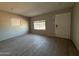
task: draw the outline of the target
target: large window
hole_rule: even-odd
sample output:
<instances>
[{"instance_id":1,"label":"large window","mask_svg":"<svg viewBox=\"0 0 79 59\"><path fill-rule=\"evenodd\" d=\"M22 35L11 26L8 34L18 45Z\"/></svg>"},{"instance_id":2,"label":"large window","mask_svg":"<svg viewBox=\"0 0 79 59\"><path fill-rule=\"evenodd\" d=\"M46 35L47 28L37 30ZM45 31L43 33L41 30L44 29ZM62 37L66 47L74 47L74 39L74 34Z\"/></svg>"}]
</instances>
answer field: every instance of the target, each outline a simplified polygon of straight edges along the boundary
<instances>
[{"instance_id":1,"label":"large window","mask_svg":"<svg viewBox=\"0 0 79 59\"><path fill-rule=\"evenodd\" d=\"M34 30L46 30L46 21L44 20L38 20L40 21L35 21L33 22Z\"/></svg>"}]
</instances>

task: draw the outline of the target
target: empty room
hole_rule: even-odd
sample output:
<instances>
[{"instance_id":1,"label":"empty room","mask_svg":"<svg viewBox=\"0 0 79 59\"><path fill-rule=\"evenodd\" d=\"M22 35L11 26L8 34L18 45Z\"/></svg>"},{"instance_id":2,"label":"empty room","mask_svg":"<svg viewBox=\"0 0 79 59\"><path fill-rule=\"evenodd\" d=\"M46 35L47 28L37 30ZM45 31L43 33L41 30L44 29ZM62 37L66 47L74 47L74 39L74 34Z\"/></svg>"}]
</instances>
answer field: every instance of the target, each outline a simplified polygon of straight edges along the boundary
<instances>
[{"instance_id":1,"label":"empty room","mask_svg":"<svg viewBox=\"0 0 79 59\"><path fill-rule=\"evenodd\" d=\"M0 2L0 56L78 56L79 54L79 3L77 2Z\"/></svg>"}]
</instances>

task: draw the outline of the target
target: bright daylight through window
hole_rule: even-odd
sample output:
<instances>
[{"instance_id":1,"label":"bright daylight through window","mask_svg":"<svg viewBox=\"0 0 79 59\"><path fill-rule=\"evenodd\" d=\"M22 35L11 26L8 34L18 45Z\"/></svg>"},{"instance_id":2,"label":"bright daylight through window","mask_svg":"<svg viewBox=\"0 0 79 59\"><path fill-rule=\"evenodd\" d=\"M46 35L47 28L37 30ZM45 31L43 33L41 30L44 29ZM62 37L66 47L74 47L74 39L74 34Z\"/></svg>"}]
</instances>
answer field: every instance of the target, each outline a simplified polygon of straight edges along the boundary
<instances>
[{"instance_id":1,"label":"bright daylight through window","mask_svg":"<svg viewBox=\"0 0 79 59\"><path fill-rule=\"evenodd\" d=\"M40 21L35 21L33 22L34 30L46 30L46 21L44 20L38 20Z\"/></svg>"}]
</instances>

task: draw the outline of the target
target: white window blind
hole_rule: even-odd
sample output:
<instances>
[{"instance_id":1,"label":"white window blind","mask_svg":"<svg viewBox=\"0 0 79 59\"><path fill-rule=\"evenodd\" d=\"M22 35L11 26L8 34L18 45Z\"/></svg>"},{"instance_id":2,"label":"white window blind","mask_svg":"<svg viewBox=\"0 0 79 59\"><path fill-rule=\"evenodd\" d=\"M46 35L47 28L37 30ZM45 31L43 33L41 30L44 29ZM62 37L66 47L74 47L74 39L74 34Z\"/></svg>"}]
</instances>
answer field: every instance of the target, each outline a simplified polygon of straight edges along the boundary
<instances>
[{"instance_id":1,"label":"white window blind","mask_svg":"<svg viewBox=\"0 0 79 59\"><path fill-rule=\"evenodd\" d=\"M46 30L46 21L44 20L38 20L40 21L35 21L33 22L34 28L34 30Z\"/></svg>"}]
</instances>

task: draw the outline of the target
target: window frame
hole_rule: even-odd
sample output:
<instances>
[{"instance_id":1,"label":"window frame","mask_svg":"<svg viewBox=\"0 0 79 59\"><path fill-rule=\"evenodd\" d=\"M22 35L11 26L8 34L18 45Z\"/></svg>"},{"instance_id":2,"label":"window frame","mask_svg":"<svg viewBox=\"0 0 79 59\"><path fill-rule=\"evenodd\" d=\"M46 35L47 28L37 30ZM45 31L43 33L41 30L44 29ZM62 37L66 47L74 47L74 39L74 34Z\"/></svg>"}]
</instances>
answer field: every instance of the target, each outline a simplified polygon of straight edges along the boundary
<instances>
[{"instance_id":1,"label":"window frame","mask_svg":"<svg viewBox=\"0 0 79 59\"><path fill-rule=\"evenodd\" d=\"M33 28L34 30L38 30L45 31L46 29L46 20L34 20L33 22ZM37 29L34 27L35 26L34 23L36 22L45 22L44 29L39 29L41 28Z\"/></svg>"}]
</instances>

